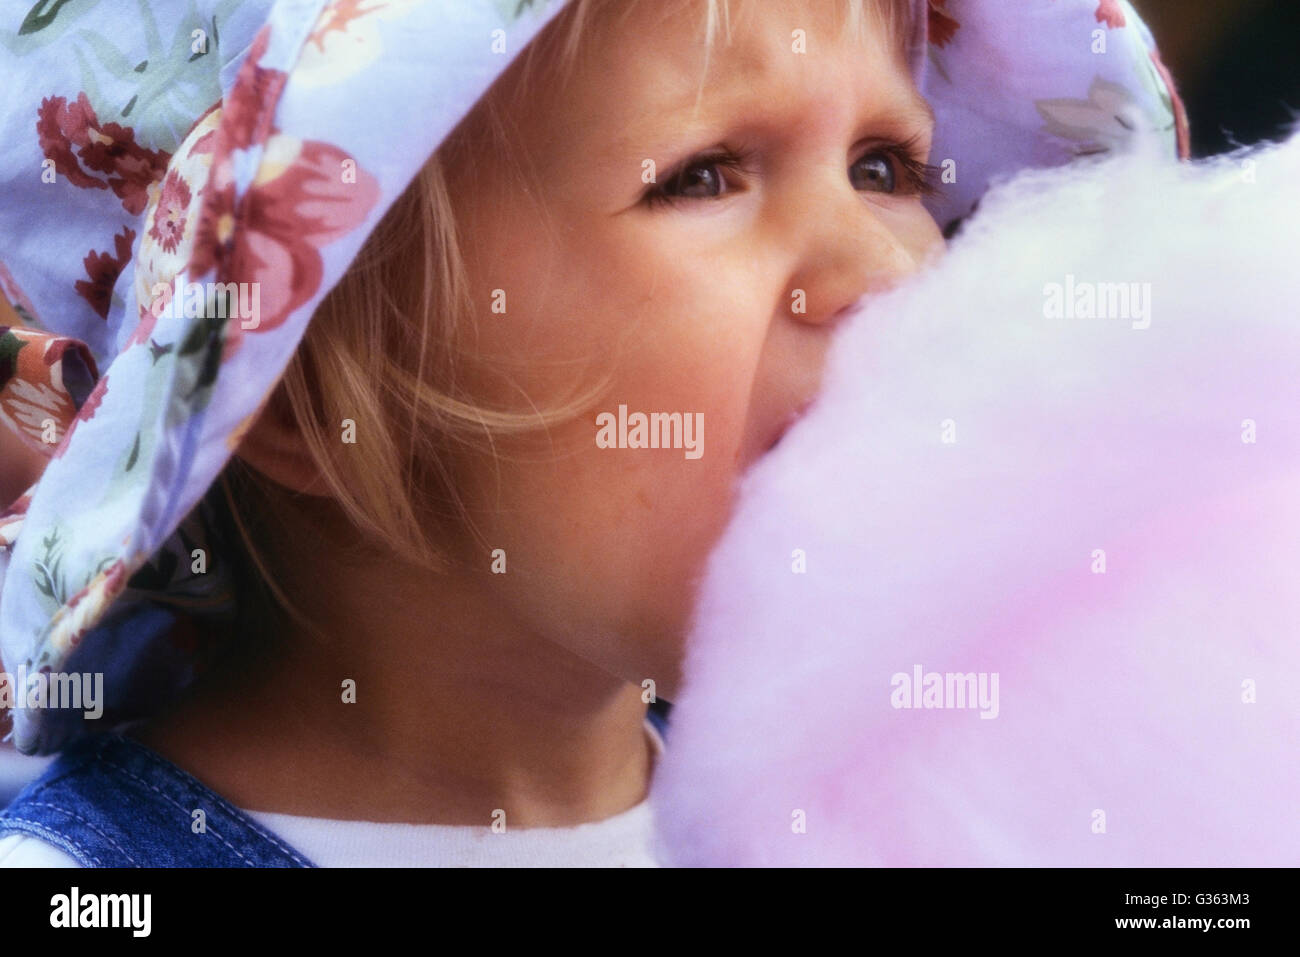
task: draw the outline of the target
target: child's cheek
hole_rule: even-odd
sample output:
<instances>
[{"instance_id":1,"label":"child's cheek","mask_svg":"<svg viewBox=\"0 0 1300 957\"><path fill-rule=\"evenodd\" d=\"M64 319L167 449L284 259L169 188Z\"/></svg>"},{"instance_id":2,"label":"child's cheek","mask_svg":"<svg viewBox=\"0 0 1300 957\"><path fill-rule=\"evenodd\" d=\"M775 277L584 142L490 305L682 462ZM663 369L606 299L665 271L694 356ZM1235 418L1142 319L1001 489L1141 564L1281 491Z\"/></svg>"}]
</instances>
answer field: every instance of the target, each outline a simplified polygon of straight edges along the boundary
<instances>
[{"instance_id":1,"label":"child's cheek","mask_svg":"<svg viewBox=\"0 0 1300 957\"><path fill-rule=\"evenodd\" d=\"M749 382L744 363L698 363L685 355L674 365L630 370L622 396L615 392L607 409L613 445L597 444L595 422L587 426L586 450L530 503L545 515L542 565L565 567L570 615L586 620L585 635L570 633L571 640L600 642L602 646L583 649L588 656L608 654L648 675L665 674L680 652L695 599L695 589L709 555L725 527L734 502L738 459L745 431ZM633 415L665 412L694 420L680 447L632 448Z\"/></svg>"}]
</instances>

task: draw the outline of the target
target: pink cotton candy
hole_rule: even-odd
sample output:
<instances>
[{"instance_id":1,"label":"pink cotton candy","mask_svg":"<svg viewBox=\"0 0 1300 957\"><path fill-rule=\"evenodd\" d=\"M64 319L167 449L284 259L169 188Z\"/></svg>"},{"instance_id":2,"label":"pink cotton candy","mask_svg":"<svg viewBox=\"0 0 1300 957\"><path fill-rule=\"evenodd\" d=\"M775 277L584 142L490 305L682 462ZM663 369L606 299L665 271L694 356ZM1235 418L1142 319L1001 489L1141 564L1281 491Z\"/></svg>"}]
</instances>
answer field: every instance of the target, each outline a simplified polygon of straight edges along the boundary
<instances>
[{"instance_id":1,"label":"pink cotton candy","mask_svg":"<svg viewBox=\"0 0 1300 957\"><path fill-rule=\"evenodd\" d=\"M652 792L666 862L679 865L1295 866L1300 860L1300 271L1292 261L1300 242L1300 138L1281 148L1195 165L1132 156L1083 169L1027 174L990 194L940 266L868 307L839 331L820 402L746 478L731 525L711 557L668 743ZM918 665L926 673L997 676L996 718L984 707L894 707ZM1134 283L1126 315L1113 286ZM1095 284L1091 319L1080 284Z\"/></svg>"}]
</instances>

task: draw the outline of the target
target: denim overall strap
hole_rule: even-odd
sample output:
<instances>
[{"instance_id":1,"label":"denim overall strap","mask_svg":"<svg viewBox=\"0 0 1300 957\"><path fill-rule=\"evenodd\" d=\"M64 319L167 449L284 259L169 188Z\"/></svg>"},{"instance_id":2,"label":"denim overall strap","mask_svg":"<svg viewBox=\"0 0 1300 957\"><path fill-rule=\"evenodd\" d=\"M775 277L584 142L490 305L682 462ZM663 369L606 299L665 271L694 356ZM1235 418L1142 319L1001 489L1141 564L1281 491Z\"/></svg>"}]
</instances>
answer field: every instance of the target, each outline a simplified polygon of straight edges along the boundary
<instances>
[{"instance_id":1,"label":"denim overall strap","mask_svg":"<svg viewBox=\"0 0 1300 957\"><path fill-rule=\"evenodd\" d=\"M181 769L134 740L117 733L96 733L73 742L0 813L0 836L23 832L61 848L85 867L314 867L313 863Z\"/></svg>"}]
</instances>

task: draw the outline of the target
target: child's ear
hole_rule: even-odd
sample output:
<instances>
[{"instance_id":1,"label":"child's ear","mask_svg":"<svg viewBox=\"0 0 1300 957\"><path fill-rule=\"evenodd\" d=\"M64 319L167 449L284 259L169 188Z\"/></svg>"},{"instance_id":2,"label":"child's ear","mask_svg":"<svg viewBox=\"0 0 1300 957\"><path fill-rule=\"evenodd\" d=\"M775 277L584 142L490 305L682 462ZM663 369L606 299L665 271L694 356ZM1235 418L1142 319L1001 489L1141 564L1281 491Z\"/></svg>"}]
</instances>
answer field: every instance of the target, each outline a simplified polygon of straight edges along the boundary
<instances>
[{"instance_id":1,"label":"child's ear","mask_svg":"<svg viewBox=\"0 0 1300 957\"><path fill-rule=\"evenodd\" d=\"M253 423L249 426L235 452L236 456L263 475L290 490L304 494L325 497L329 496L324 479L290 413L282 391L278 388L274 394L263 406Z\"/></svg>"}]
</instances>

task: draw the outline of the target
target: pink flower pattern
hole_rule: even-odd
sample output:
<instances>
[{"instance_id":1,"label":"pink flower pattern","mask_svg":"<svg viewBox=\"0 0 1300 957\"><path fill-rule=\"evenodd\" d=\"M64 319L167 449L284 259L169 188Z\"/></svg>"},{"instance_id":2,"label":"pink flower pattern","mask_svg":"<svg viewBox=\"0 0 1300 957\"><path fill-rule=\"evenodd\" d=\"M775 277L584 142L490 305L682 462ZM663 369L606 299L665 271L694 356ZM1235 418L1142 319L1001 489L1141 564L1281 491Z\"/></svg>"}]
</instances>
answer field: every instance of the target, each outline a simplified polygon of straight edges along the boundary
<instances>
[{"instance_id":1,"label":"pink flower pattern","mask_svg":"<svg viewBox=\"0 0 1300 957\"><path fill-rule=\"evenodd\" d=\"M258 282L262 312L256 327L245 330L240 322L227 322L222 362L239 350L243 333L273 330L316 293L324 275L319 248L358 227L379 198L378 181L359 166L349 182L341 175L348 155L330 144L314 141L300 142L295 160L273 177L250 187L237 206L230 169L233 152L264 144L280 133L271 126L264 96L268 90L280 90L285 74L258 64L268 45L265 30L254 43L223 113L217 133L211 140L213 157L189 270L196 277L215 271L218 281Z\"/></svg>"},{"instance_id":2,"label":"pink flower pattern","mask_svg":"<svg viewBox=\"0 0 1300 957\"><path fill-rule=\"evenodd\" d=\"M78 280L74 285L78 295L85 299L102 319L106 319L111 305L112 291L120 275L130 260L135 232L128 227L115 237L114 254L90 251L82 261L89 280Z\"/></svg>"},{"instance_id":3,"label":"pink flower pattern","mask_svg":"<svg viewBox=\"0 0 1300 957\"><path fill-rule=\"evenodd\" d=\"M134 129L114 123L101 124L85 93L81 92L71 105L61 96L44 98L38 111L37 132L40 147L45 156L55 162L55 171L77 187L95 189L110 189L118 196L127 212L137 216L143 211L148 199L148 187L159 180L166 169L170 154L165 151L147 149L136 143Z\"/></svg>"},{"instance_id":4,"label":"pink flower pattern","mask_svg":"<svg viewBox=\"0 0 1300 957\"><path fill-rule=\"evenodd\" d=\"M1106 24L1109 29L1117 29L1126 26L1126 19L1120 4L1118 0L1099 0L1098 8L1095 15L1097 22Z\"/></svg>"},{"instance_id":5,"label":"pink flower pattern","mask_svg":"<svg viewBox=\"0 0 1300 957\"><path fill-rule=\"evenodd\" d=\"M935 46L942 48L950 43L960 28L961 24L943 9L948 0L929 0L928 19L928 30L929 42Z\"/></svg>"},{"instance_id":6,"label":"pink flower pattern","mask_svg":"<svg viewBox=\"0 0 1300 957\"><path fill-rule=\"evenodd\" d=\"M184 236L188 208L192 197L190 189L177 172L173 170L167 176L163 183L161 195L149 233L167 252L174 252Z\"/></svg>"}]
</instances>

